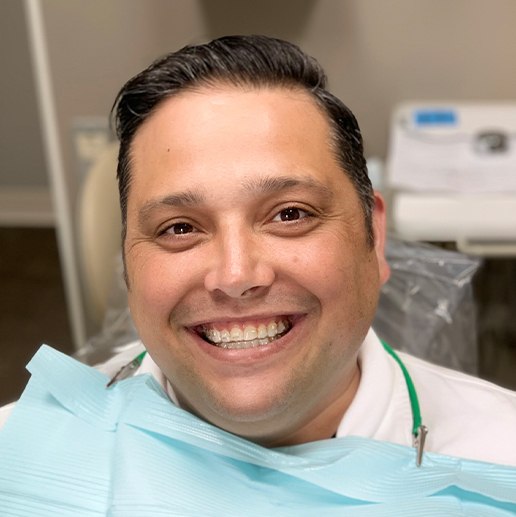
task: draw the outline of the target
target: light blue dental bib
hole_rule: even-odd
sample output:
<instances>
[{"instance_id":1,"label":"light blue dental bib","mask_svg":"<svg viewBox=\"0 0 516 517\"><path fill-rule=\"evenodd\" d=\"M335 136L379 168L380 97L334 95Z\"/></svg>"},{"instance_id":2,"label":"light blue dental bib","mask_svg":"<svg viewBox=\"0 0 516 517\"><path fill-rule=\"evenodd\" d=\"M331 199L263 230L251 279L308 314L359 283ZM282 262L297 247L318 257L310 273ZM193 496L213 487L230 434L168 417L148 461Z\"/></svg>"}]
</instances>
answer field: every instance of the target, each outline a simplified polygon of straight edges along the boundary
<instances>
[{"instance_id":1,"label":"light blue dental bib","mask_svg":"<svg viewBox=\"0 0 516 517\"><path fill-rule=\"evenodd\" d=\"M516 469L426 453L422 468L415 467L415 449L357 437L342 438L274 450L266 449L216 428L173 405L157 383L149 376L139 376L121 382L107 391L105 375L44 345L29 364L32 377L10 419L0 433L0 516L5 517L113 516L136 517L173 515L190 516L327 516L332 515L375 516L516 516Z\"/></svg>"}]
</instances>

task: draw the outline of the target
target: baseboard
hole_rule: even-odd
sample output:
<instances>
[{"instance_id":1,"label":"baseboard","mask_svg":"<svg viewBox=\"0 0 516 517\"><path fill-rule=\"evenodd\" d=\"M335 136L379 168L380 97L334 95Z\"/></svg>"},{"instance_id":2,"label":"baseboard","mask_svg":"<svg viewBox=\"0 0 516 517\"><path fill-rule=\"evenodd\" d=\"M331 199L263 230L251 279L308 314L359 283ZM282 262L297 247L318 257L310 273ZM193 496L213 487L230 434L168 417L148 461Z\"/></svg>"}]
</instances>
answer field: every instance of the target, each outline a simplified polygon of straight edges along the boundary
<instances>
[{"instance_id":1,"label":"baseboard","mask_svg":"<svg viewBox=\"0 0 516 517\"><path fill-rule=\"evenodd\" d=\"M0 226L37 227L51 227L55 226L55 218L52 203L50 190L46 187L0 186Z\"/></svg>"}]
</instances>

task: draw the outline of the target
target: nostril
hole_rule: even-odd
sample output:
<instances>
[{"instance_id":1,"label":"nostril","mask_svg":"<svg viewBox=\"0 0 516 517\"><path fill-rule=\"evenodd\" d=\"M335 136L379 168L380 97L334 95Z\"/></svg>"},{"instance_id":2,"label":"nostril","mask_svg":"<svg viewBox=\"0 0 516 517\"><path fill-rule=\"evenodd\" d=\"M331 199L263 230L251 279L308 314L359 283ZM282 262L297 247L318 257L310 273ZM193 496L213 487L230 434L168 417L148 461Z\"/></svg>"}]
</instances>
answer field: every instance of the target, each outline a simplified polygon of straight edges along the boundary
<instances>
[{"instance_id":1,"label":"nostril","mask_svg":"<svg viewBox=\"0 0 516 517\"><path fill-rule=\"evenodd\" d=\"M255 293L259 288L260 287L256 286L247 289L241 293L240 297L243 298L248 297Z\"/></svg>"}]
</instances>

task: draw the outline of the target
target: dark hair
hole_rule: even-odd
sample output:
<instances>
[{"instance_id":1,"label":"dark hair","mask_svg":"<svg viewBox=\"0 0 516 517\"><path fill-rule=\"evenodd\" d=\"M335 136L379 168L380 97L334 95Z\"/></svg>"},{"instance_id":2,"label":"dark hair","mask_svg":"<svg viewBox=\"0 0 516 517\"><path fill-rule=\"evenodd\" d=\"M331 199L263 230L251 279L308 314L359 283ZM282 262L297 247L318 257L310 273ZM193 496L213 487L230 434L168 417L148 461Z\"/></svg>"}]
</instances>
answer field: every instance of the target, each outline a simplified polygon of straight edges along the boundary
<instances>
[{"instance_id":1,"label":"dark hair","mask_svg":"<svg viewBox=\"0 0 516 517\"><path fill-rule=\"evenodd\" d=\"M336 97L326 90L327 77L324 71L316 60L302 52L296 45L278 39L262 36L226 36L201 45L185 47L158 60L126 83L118 94L112 109L115 119L115 127L120 143L117 174L119 188L124 240L126 232L127 200L130 185L131 145L136 132L141 125L163 101L178 93L204 86L227 84L245 87L274 87L297 88L308 92L327 115L332 131L334 152L345 173L349 176L359 196L364 211L368 242L373 245L372 213L374 202L373 190L367 172L360 129L352 112Z\"/></svg>"}]
</instances>

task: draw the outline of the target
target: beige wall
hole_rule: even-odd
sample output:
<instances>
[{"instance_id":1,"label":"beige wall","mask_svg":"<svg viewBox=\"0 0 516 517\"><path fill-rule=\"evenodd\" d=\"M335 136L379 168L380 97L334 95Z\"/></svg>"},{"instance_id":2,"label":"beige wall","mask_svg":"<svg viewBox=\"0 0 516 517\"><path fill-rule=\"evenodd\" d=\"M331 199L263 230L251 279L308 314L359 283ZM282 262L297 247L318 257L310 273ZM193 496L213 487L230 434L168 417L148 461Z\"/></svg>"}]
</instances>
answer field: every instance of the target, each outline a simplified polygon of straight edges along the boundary
<instances>
[{"instance_id":1,"label":"beige wall","mask_svg":"<svg viewBox=\"0 0 516 517\"><path fill-rule=\"evenodd\" d=\"M59 128L71 190L75 192L77 175L74 166L70 131L75 117L87 115L107 115L119 85L158 55L183 45L227 33L264 33L293 40L318 58L327 69L332 89L356 112L363 129L368 153L384 157L387 149L389 115L395 103L407 99L514 99L516 92L516 1L510 0L315 0L41 0L49 49L51 69L57 104ZM0 52L4 73L0 94L4 116L1 121L2 153L0 181L42 184L46 183L41 142L37 134L37 113L22 15L22 1L3 0L0 4ZM10 164L4 165L8 153Z\"/></svg>"},{"instance_id":2,"label":"beige wall","mask_svg":"<svg viewBox=\"0 0 516 517\"><path fill-rule=\"evenodd\" d=\"M214 35L235 32L261 32L291 39L320 60L328 72L331 88L356 114L362 127L368 153L384 158L387 150L389 117L395 103L409 99L493 99L516 100L516 2L512 0L353 0L274 1L251 2L235 0L205 0L202 4L207 15L206 23Z\"/></svg>"},{"instance_id":3,"label":"beige wall","mask_svg":"<svg viewBox=\"0 0 516 517\"><path fill-rule=\"evenodd\" d=\"M88 0L43 0L53 77L58 104L60 130L63 140L67 166L71 167L70 129L73 117L81 115L102 115L108 112L116 92L122 82L158 55L183 45L227 33L265 33L293 40L318 58L327 69L332 89L356 112L363 129L368 153L384 157L387 149L389 115L395 103L405 99L514 99L516 94L516 3L512 0L292 0Z\"/></svg>"},{"instance_id":4,"label":"beige wall","mask_svg":"<svg viewBox=\"0 0 516 517\"><path fill-rule=\"evenodd\" d=\"M473 100L493 99L516 100L516 3L512 0L360 0L352 1L320 0L313 11L311 20L302 40L306 49L319 57L328 70L333 89L355 112L362 126L368 153L384 157L387 149L389 116L394 105L402 100L413 99L450 99Z\"/></svg>"},{"instance_id":5,"label":"beige wall","mask_svg":"<svg viewBox=\"0 0 516 517\"><path fill-rule=\"evenodd\" d=\"M76 195L78 184L78 174L75 166L71 131L75 118L87 116L108 116L117 91L125 81L159 55L199 37L202 30L196 1L185 0L41 0L48 47L51 72L54 88L59 129L65 167L68 173L69 187L72 199Z\"/></svg>"},{"instance_id":6,"label":"beige wall","mask_svg":"<svg viewBox=\"0 0 516 517\"><path fill-rule=\"evenodd\" d=\"M7 187L39 187L47 185L47 176L42 143L34 82L23 5L22 1L0 0L0 68L2 76L0 83L0 189Z\"/></svg>"}]
</instances>

